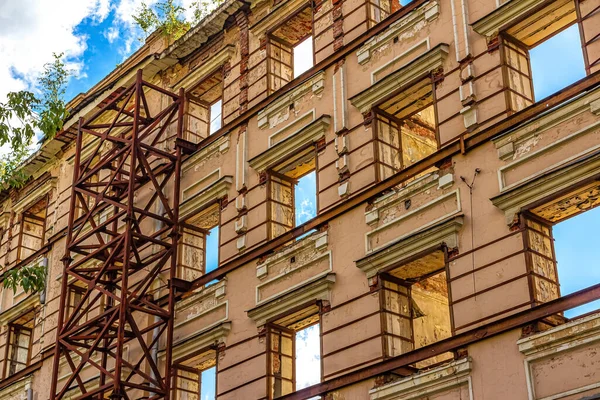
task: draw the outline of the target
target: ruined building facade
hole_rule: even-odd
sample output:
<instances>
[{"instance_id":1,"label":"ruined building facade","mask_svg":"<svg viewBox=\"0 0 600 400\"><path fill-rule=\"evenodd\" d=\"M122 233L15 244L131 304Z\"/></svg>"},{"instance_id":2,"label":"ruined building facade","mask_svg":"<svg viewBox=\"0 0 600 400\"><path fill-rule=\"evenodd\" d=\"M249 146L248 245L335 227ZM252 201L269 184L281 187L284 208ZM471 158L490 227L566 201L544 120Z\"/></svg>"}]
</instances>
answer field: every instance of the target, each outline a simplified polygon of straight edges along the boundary
<instances>
[{"instance_id":1,"label":"ruined building facade","mask_svg":"<svg viewBox=\"0 0 600 400\"><path fill-rule=\"evenodd\" d=\"M65 129L43 145L22 168L31 177L23 188L3 191L0 206L0 259L4 272L34 265L48 267L46 290L34 294L2 288L0 310L0 399L162 398L185 399L594 399L600 392L600 314L592 312L569 320L564 311L600 298L599 285L570 294L561 292L552 227L600 203L600 0L315 0L228 0L174 43L154 33L138 51L85 94L72 100ZM543 99L534 93L530 54L537 46L566 29L577 29L586 77Z\"/></svg>"}]
</instances>

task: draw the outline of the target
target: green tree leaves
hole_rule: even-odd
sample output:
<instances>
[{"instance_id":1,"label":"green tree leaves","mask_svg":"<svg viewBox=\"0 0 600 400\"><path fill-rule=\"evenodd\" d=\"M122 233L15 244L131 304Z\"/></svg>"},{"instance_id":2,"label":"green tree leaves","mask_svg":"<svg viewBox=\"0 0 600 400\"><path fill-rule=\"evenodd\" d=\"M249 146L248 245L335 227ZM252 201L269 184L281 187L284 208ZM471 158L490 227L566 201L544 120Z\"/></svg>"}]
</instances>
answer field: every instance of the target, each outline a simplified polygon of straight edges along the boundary
<instances>
[{"instance_id":1,"label":"green tree leaves","mask_svg":"<svg viewBox=\"0 0 600 400\"><path fill-rule=\"evenodd\" d=\"M62 54L53 54L54 60L44 66L44 71L38 80L39 97L32 92L26 90L8 93L6 103L0 103L0 146L10 144L10 151L0 161L0 187L20 187L27 178L19 168L29 155L29 148L37 132L41 132L44 140L53 138L56 133L62 129L64 121L68 115L64 97L69 74L62 59Z\"/></svg>"},{"instance_id":2,"label":"green tree leaves","mask_svg":"<svg viewBox=\"0 0 600 400\"><path fill-rule=\"evenodd\" d=\"M14 292L16 292L18 287L21 287L25 293L35 293L44 290L46 282L46 276L47 272L46 267L40 264L33 264L35 265L26 266L19 268L15 268L8 271L5 274L3 283L5 288L10 288Z\"/></svg>"},{"instance_id":3,"label":"green tree leaves","mask_svg":"<svg viewBox=\"0 0 600 400\"><path fill-rule=\"evenodd\" d=\"M141 6L137 11L137 15L132 16L137 25L143 30L146 37L155 31L159 31L164 36L172 40L177 40L187 32L191 26L197 24L203 18L210 13L211 10L223 2L223 0L217 0L209 1L205 0L193 2L190 7L193 14L193 21L187 21L184 14L187 9L175 3L175 0L163 0L150 7L144 1Z\"/></svg>"},{"instance_id":4,"label":"green tree leaves","mask_svg":"<svg viewBox=\"0 0 600 400\"><path fill-rule=\"evenodd\" d=\"M152 7L148 6L144 1L141 6L137 11L137 15L132 16L137 25L142 29L147 37L156 30L166 37L176 41L180 37L189 29L190 25L186 22L183 14L185 10L183 7L175 4L174 0L168 0L159 2Z\"/></svg>"}]
</instances>

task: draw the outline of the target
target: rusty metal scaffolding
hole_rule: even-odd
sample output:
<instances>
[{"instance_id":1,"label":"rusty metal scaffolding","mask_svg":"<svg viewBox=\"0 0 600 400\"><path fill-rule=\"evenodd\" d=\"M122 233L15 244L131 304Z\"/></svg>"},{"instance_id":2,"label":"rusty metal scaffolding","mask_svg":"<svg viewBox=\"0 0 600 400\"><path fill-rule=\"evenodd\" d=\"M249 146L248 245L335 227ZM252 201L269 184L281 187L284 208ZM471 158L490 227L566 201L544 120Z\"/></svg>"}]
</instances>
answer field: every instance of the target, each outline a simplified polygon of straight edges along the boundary
<instances>
[{"instance_id":1,"label":"rusty metal scaffolding","mask_svg":"<svg viewBox=\"0 0 600 400\"><path fill-rule=\"evenodd\" d=\"M64 268L51 391L51 399L94 399L169 399L175 293L174 283L178 236L179 181L181 163L181 148L175 144L181 141L183 112L183 90L175 94L144 81L140 69L132 86L116 91L88 120L79 122ZM158 359L158 343L164 351L164 358ZM156 111L155 105L169 103ZM161 297L169 299L159 303Z\"/></svg>"}]
</instances>

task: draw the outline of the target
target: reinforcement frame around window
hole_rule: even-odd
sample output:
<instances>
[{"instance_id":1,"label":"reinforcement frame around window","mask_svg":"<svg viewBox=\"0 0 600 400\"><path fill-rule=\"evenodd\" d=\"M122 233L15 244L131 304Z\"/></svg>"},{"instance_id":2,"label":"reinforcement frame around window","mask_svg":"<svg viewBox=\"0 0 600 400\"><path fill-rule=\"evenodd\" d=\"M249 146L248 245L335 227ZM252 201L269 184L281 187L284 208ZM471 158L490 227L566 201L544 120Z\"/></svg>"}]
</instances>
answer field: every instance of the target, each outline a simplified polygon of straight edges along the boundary
<instances>
[{"instance_id":1,"label":"reinforcement frame around window","mask_svg":"<svg viewBox=\"0 0 600 400\"><path fill-rule=\"evenodd\" d=\"M35 318L35 310L29 310L13 321L8 324L7 339L6 344L3 373L2 374L3 378L7 378L24 369L30 364L32 352L34 327L33 325ZM18 339L13 343L14 338L23 333L21 332L28 332L28 343L26 360L24 364L13 359L14 355L13 352L19 350ZM32 317L28 320L23 322L17 322L21 319L28 316L30 313ZM16 369L17 364L23 365L21 369ZM30 324L32 326L25 326Z\"/></svg>"},{"instance_id":2,"label":"reinforcement frame around window","mask_svg":"<svg viewBox=\"0 0 600 400\"><path fill-rule=\"evenodd\" d=\"M174 361L173 366L173 374L172 391L171 398L174 400L180 400L179 390L182 390L179 386L178 381L179 378L190 380L189 378L180 376L179 372L182 371L197 375L198 383L198 393L195 395L200 399L202 387L202 372L203 372L213 367L215 368L215 399L217 398L219 364L219 346L214 344L194 352ZM188 363L191 360L204 354L209 354L213 352L214 365L204 369L198 369L184 364ZM187 390L183 390L187 393L194 393Z\"/></svg>"},{"instance_id":3,"label":"reinforcement frame around window","mask_svg":"<svg viewBox=\"0 0 600 400\"><path fill-rule=\"evenodd\" d=\"M41 197L34 203L22 212L19 218L19 229L17 249L16 263L18 263L39 251L44 245L46 229L46 222L48 214L48 207L50 196L46 194ZM33 248L25 247L24 242L24 235L33 236L25 233L25 224L28 223L27 218L41 223L41 233L41 237L34 237L40 241L39 249ZM36 215L29 212L32 208L41 203L41 202L45 202L44 213L44 217L39 217ZM23 256L23 250L31 252L24 257Z\"/></svg>"},{"instance_id":4,"label":"reinforcement frame around window","mask_svg":"<svg viewBox=\"0 0 600 400\"><path fill-rule=\"evenodd\" d=\"M311 55L313 59L313 66L315 62L314 45L314 9L308 1L286 17L278 24L266 32L266 49L267 59L266 57L267 93L269 94L273 93L280 89L288 83L294 80L294 48L304 41L309 39L313 41L313 52ZM283 27L301 14L307 10L310 10L311 16L311 27L309 32L302 37L294 44L290 43L275 35L274 33ZM273 54L275 49L279 49L282 52L289 54L289 65L283 62L281 54L278 60L274 59ZM282 74L282 66L289 68L290 74L289 80ZM278 65L279 74L273 74L274 68Z\"/></svg>"},{"instance_id":5,"label":"reinforcement frame around window","mask_svg":"<svg viewBox=\"0 0 600 400\"><path fill-rule=\"evenodd\" d=\"M440 147L439 130L436 91L436 86L431 73L427 73L415 79L386 96L375 104L371 110L373 118L371 123L372 129L372 140L374 148L376 181L381 181L413 164L405 162L404 157L405 144L403 144L401 128L408 119L432 106L433 108L434 127L424 126L423 128L432 131L436 144L436 152ZM430 85L431 91L430 93L431 101L404 116L399 118L383 109L382 106L388 102L401 95L415 89L421 83L423 89ZM395 129L397 137L397 145L393 144L391 136L389 143L384 141L380 138L381 130L380 123L387 125L391 129ZM385 146L390 149L390 153L394 152L400 156L396 165L389 163L393 160L386 160L382 150L381 146ZM413 119L410 121L418 125L422 125ZM386 173L386 168L392 171Z\"/></svg>"}]
</instances>

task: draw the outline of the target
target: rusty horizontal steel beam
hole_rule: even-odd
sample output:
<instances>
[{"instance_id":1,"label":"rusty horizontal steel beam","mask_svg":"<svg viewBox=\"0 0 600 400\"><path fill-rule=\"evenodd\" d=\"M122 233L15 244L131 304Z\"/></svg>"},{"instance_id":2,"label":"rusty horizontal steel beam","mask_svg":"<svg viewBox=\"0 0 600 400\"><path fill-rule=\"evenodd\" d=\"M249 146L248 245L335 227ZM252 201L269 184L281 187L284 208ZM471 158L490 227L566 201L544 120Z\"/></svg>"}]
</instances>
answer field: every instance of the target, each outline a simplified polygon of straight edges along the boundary
<instances>
[{"instance_id":1,"label":"rusty horizontal steel beam","mask_svg":"<svg viewBox=\"0 0 600 400\"><path fill-rule=\"evenodd\" d=\"M479 341L540 320L544 318L569 309L586 304L600 298L600 283L579 291L493 322L407 353L343 375L286 395L277 398L277 400L303 400L337 390L361 381L372 378L399 368L404 368L422 360L475 343Z\"/></svg>"}]
</instances>

